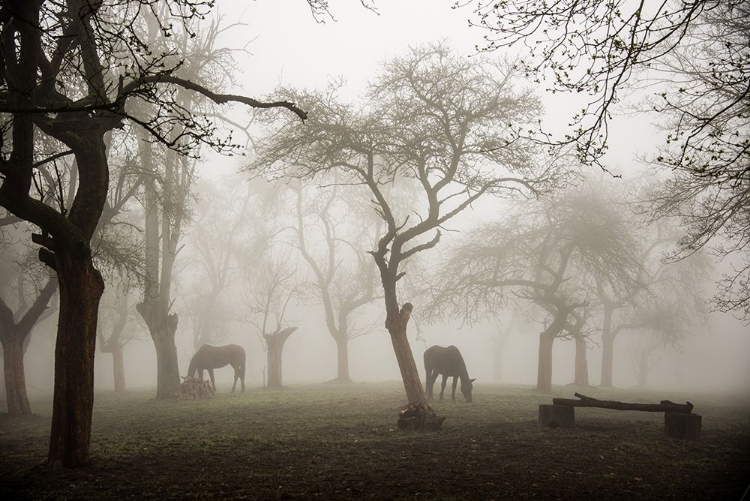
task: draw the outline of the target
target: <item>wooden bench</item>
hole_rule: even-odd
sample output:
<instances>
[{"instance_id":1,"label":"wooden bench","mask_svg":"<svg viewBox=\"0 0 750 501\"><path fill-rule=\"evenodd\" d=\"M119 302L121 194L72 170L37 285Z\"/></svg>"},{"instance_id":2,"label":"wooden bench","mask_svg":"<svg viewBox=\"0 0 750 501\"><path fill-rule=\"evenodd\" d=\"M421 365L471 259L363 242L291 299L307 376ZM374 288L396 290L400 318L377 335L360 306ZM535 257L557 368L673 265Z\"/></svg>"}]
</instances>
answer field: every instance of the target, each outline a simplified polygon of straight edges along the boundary
<instances>
[{"instance_id":1,"label":"wooden bench","mask_svg":"<svg viewBox=\"0 0 750 501\"><path fill-rule=\"evenodd\" d=\"M669 437L694 440L700 438L702 416L692 413L693 405L689 401L685 404L678 404L664 399L658 404L629 403L594 399L575 392L577 399L553 398L553 405L540 404L539 409L539 422L541 428L575 428L574 407L593 407L620 410L630 410L652 412L665 412L665 434Z\"/></svg>"}]
</instances>

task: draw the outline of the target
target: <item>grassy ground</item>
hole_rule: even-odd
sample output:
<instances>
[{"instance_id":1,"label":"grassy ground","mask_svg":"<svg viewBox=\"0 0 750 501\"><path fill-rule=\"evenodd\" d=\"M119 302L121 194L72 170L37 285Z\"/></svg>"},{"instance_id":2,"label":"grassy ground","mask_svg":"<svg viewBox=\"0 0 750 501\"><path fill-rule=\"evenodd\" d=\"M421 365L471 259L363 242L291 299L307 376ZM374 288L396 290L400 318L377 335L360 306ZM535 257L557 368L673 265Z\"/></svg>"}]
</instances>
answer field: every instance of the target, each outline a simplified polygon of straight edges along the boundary
<instances>
[{"instance_id":1,"label":"grassy ground","mask_svg":"<svg viewBox=\"0 0 750 501\"><path fill-rule=\"evenodd\" d=\"M441 432L399 431L396 427L397 414L403 403L403 390L399 383L301 386L281 390L251 389L242 394L230 394L222 387L215 398L204 401L154 401L152 392L107 393L96 395L91 467L73 471L40 467L47 451L51 401L32 401L35 416L15 419L0 413L0 499L187 499L191 498L272 499L570 499L671 499L740 500L750 481L750 399L589 388L581 391L593 397L653 403L665 398L678 402L691 401L703 419L702 438L694 443L667 438L663 433L663 414L592 409L576 409L576 429L539 430L537 419L538 403L551 403L551 395L541 395L526 387L476 386L474 404L444 402L435 404L438 414L448 416ZM575 388L558 388L560 394L571 397Z\"/></svg>"}]
</instances>

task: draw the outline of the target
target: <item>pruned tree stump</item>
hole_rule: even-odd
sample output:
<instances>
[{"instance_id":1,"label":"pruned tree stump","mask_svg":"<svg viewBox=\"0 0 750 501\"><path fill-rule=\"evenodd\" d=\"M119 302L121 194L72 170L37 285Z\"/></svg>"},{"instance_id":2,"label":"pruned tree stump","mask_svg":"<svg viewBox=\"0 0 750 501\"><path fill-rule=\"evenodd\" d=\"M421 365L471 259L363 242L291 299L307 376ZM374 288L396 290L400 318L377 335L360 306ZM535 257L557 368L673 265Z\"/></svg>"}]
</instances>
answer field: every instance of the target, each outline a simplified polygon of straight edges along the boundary
<instances>
[{"instance_id":1,"label":"pruned tree stump","mask_svg":"<svg viewBox=\"0 0 750 501\"><path fill-rule=\"evenodd\" d=\"M398 428L403 430L410 429L418 429L437 430L441 429L445 417L438 417L434 411L429 405L421 404L410 404L400 412L398 422Z\"/></svg>"},{"instance_id":2,"label":"pruned tree stump","mask_svg":"<svg viewBox=\"0 0 750 501\"><path fill-rule=\"evenodd\" d=\"M700 438L702 421L702 416L695 414L689 414L677 412L665 412L665 433L668 437L690 440L696 440Z\"/></svg>"},{"instance_id":3,"label":"pruned tree stump","mask_svg":"<svg viewBox=\"0 0 750 501\"><path fill-rule=\"evenodd\" d=\"M575 428L574 408L573 406L565 405L559 405L539 404L539 423L541 428Z\"/></svg>"},{"instance_id":4,"label":"pruned tree stump","mask_svg":"<svg viewBox=\"0 0 750 501\"><path fill-rule=\"evenodd\" d=\"M191 399L195 400L209 398L215 395L215 392L210 382L199 378L187 377L183 377L184 380L179 389L179 396L183 399Z\"/></svg>"}]
</instances>

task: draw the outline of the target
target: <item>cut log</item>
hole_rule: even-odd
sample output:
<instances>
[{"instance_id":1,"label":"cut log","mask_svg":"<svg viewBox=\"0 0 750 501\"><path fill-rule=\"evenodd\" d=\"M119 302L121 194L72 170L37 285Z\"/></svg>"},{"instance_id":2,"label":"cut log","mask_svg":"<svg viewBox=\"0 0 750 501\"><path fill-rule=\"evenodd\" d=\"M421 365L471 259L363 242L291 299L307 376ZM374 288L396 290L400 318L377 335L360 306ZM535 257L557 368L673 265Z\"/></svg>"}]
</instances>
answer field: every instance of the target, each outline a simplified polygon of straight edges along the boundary
<instances>
[{"instance_id":1,"label":"cut log","mask_svg":"<svg viewBox=\"0 0 750 501\"><path fill-rule=\"evenodd\" d=\"M574 407L569 405L557 405L539 404L539 423L541 428L575 428Z\"/></svg>"},{"instance_id":2,"label":"cut log","mask_svg":"<svg viewBox=\"0 0 750 501\"><path fill-rule=\"evenodd\" d=\"M688 414L692 413L693 405L689 402L682 404L678 404L667 400L663 400L658 404L627 403L623 402L596 399L577 393L574 394L580 400L561 398L553 398L553 405L580 407L594 407L621 410L629 410L653 412L670 412Z\"/></svg>"},{"instance_id":3,"label":"cut log","mask_svg":"<svg viewBox=\"0 0 750 501\"><path fill-rule=\"evenodd\" d=\"M665 433L668 437L690 440L696 440L700 438L701 430L702 416L695 414L688 414L676 412L665 412Z\"/></svg>"}]
</instances>

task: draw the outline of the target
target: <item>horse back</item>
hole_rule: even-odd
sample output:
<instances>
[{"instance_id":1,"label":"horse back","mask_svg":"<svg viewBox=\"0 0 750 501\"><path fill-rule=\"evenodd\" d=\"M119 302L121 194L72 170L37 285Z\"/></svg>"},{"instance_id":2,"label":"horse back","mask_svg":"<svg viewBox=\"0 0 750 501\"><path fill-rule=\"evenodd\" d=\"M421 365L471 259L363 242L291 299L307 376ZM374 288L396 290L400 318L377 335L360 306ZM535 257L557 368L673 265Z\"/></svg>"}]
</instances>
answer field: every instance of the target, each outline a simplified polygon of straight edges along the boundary
<instances>
[{"instance_id":1,"label":"horse back","mask_svg":"<svg viewBox=\"0 0 750 501\"><path fill-rule=\"evenodd\" d=\"M461 354L457 347L451 345L447 347L443 347L438 345L434 345L426 350L424 355L425 367L426 372L431 370L447 376L459 376L466 373L465 363Z\"/></svg>"}]
</instances>

